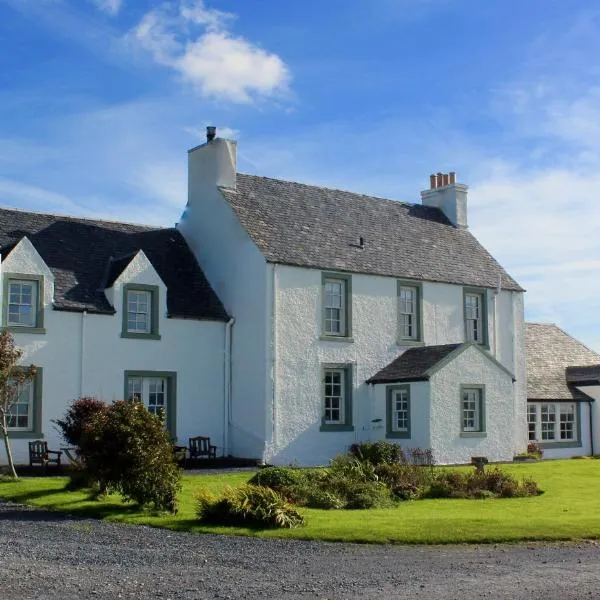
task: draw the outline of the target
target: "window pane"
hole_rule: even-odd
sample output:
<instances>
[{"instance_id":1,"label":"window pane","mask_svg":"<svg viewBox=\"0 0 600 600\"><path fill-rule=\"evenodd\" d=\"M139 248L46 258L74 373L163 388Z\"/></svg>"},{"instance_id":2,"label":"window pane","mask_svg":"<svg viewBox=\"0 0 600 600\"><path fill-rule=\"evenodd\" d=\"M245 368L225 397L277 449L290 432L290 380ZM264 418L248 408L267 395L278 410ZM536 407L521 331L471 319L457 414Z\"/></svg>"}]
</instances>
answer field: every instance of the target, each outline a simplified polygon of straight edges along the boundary
<instances>
[{"instance_id":1,"label":"window pane","mask_svg":"<svg viewBox=\"0 0 600 600\"><path fill-rule=\"evenodd\" d=\"M392 430L399 432L408 432L409 428L409 395L407 390L399 390L394 392L392 403Z\"/></svg>"},{"instance_id":2,"label":"window pane","mask_svg":"<svg viewBox=\"0 0 600 600\"><path fill-rule=\"evenodd\" d=\"M345 335L345 316L346 288L344 280L325 280L323 290L323 304L324 330L326 334L341 335Z\"/></svg>"},{"instance_id":3,"label":"window pane","mask_svg":"<svg viewBox=\"0 0 600 600\"><path fill-rule=\"evenodd\" d=\"M533 441L537 440L537 433L536 429L537 425L537 405L529 403L527 407L528 431L528 437L529 441Z\"/></svg>"},{"instance_id":4,"label":"window pane","mask_svg":"<svg viewBox=\"0 0 600 600\"><path fill-rule=\"evenodd\" d=\"M416 324L417 320L417 288L401 286L399 292L399 315L400 337L403 339L416 339L418 335Z\"/></svg>"},{"instance_id":5,"label":"window pane","mask_svg":"<svg viewBox=\"0 0 600 600\"><path fill-rule=\"evenodd\" d=\"M147 291L133 290L127 291L127 331L135 333L151 333L151 292Z\"/></svg>"},{"instance_id":6,"label":"window pane","mask_svg":"<svg viewBox=\"0 0 600 600\"><path fill-rule=\"evenodd\" d=\"M34 385L32 381L28 381L20 385L14 381L12 385L16 386L15 395L15 401L11 406L8 415L8 427L13 430L18 430L29 431L33 429L33 391Z\"/></svg>"},{"instance_id":7,"label":"window pane","mask_svg":"<svg viewBox=\"0 0 600 600\"><path fill-rule=\"evenodd\" d=\"M342 424L344 420L344 371L339 369L334 370L330 369L326 369L324 375L324 422L328 424Z\"/></svg>"},{"instance_id":8,"label":"window pane","mask_svg":"<svg viewBox=\"0 0 600 600\"><path fill-rule=\"evenodd\" d=\"M37 293L37 282L21 281L14 280L9 282L8 287L8 301L7 319L9 325L33 327L36 325Z\"/></svg>"},{"instance_id":9,"label":"window pane","mask_svg":"<svg viewBox=\"0 0 600 600\"><path fill-rule=\"evenodd\" d=\"M464 306L466 336L467 341L474 341L479 343L483 343L482 314L481 308L483 300L483 296L476 294L465 294L465 308Z\"/></svg>"},{"instance_id":10,"label":"window pane","mask_svg":"<svg viewBox=\"0 0 600 600\"><path fill-rule=\"evenodd\" d=\"M481 417L480 413L481 409L481 390L477 389L463 389L462 410L462 425L463 431L481 431Z\"/></svg>"}]
</instances>

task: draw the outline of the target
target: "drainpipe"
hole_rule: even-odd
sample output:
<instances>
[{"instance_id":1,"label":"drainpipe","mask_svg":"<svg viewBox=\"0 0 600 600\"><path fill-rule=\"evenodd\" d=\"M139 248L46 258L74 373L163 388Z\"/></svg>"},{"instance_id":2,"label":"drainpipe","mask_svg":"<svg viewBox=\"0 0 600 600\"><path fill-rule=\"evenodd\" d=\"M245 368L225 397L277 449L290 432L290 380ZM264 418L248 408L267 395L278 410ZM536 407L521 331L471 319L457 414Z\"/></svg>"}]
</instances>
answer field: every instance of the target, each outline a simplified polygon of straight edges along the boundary
<instances>
[{"instance_id":1,"label":"drainpipe","mask_svg":"<svg viewBox=\"0 0 600 600\"><path fill-rule=\"evenodd\" d=\"M499 327L498 304L499 298L501 291L501 277L502 276L498 275L498 282L497 287L494 291L494 318L493 322L494 338L494 357L499 361L499 344L498 335Z\"/></svg>"},{"instance_id":2,"label":"drainpipe","mask_svg":"<svg viewBox=\"0 0 600 600\"><path fill-rule=\"evenodd\" d=\"M232 316L225 326L224 353L224 400L223 423L223 456L229 456L229 430L231 422L231 415L232 411L231 407L232 377L232 368L231 370L232 355L231 351L232 347L232 328L236 320Z\"/></svg>"},{"instance_id":3,"label":"drainpipe","mask_svg":"<svg viewBox=\"0 0 600 600\"><path fill-rule=\"evenodd\" d=\"M81 328L80 351L80 374L79 397L82 397L84 393L84 381L85 359L85 353L86 349L85 340L86 323L87 311L85 310L80 314L82 315L81 322Z\"/></svg>"},{"instance_id":4,"label":"drainpipe","mask_svg":"<svg viewBox=\"0 0 600 600\"><path fill-rule=\"evenodd\" d=\"M272 264L272 279L271 283L272 299L271 308L272 306L271 323L271 361L272 397L271 418L272 422L271 439L271 454L276 444L277 426L277 354L278 341L277 334L277 300L278 278L277 264ZM269 460L273 457L270 455Z\"/></svg>"},{"instance_id":5,"label":"drainpipe","mask_svg":"<svg viewBox=\"0 0 600 600\"><path fill-rule=\"evenodd\" d=\"M589 417L590 439L590 455L594 457L594 442L593 421L593 417L592 413L593 405L592 401L589 401Z\"/></svg>"}]
</instances>

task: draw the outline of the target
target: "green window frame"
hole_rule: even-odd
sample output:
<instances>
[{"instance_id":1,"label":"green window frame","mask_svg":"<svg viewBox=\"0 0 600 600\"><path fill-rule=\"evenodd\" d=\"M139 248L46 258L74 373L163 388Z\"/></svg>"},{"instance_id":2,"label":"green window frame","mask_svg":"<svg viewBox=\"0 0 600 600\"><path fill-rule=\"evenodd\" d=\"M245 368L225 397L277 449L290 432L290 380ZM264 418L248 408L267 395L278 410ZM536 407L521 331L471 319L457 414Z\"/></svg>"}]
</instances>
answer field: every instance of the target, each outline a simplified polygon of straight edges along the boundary
<instances>
[{"instance_id":1,"label":"green window frame","mask_svg":"<svg viewBox=\"0 0 600 600\"><path fill-rule=\"evenodd\" d=\"M467 287L463 289L463 314L465 341L470 341L478 344L489 350L488 313L488 303L487 290L480 288L471 288ZM478 306L473 304L474 299L478 299Z\"/></svg>"},{"instance_id":2,"label":"green window frame","mask_svg":"<svg viewBox=\"0 0 600 600\"><path fill-rule=\"evenodd\" d=\"M422 283L417 281L409 280L397 280L397 342L399 346L423 345L423 300Z\"/></svg>"},{"instance_id":3,"label":"green window frame","mask_svg":"<svg viewBox=\"0 0 600 600\"><path fill-rule=\"evenodd\" d=\"M2 320L3 326L11 332L20 333L27 333L42 334L46 333L44 326L44 279L42 275L37 275L14 273L4 273L3 278L3 305ZM34 311L34 323L32 326L9 322L10 316L11 284L18 284L20 283L31 283L33 287L32 297L35 294L35 300L32 300L32 311Z\"/></svg>"},{"instance_id":4,"label":"green window frame","mask_svg":"<svg viewBox=\"0 0 600 600\"><path fill-rule=\"evenodd\" d=\"M122 312L122 338L156 340L160 340L159 327L159 287L154 285L132 284L125 284L123 287ZM130 298L133 302L133 295L137 292L141 292L147 296L149 305L146 311L140 313L130 312ZM147 331L140 331L131 325L137 318L137 314L145 314L149 322ZM136 319L129 320L132 314L136 315Z\"/></svg>"},{"instance_id":5,"label":"green window frame","mask_svg":"<svg viewBox=\"0 0 600 600\"><path fill-rule=\"evenodd\" d=\"M44 436L42 432L42 410L43 388L43 368L36 366L36 373L31 382L33 389L31 397L32 405L29 412L29 417L32 423L26 428L13 429L9 427L8 432L9 438L16 439L42 439Z\"/></svg>"},{"instance_id":6,"label":"green window frame","mask_svg":"<svg viewBox=\"0 0 600 600\"><path fill-rule=\"evenodd\" d=\"M130 380L138 379L142 381L142 396L140 399L146 408L148 408L148 404L155 405L149 402L149 398L144 396L145 391L151 390L150 385L151 380L166 380L166 409L165 413L166 421L166 428L170 433L174 440L176 436L177 406L177 373L172 371L149 371L127 370L124 373L124 398L130 401L134 399L130 393ZM148 382L147 386L144 381Z\"/></svg>"},{"instance_id":7,"label":"green window frame","mask_svg":"<svg viewBox=\"0 0 600 600\"><path fill-rule=\"evenodd\" d=\"M475 384L464 384L460 386L460 437L486 437L486 408L485 385Z\"/></svg>"},{"instance_id":8,"label":"green window frame","mask_svg":"<svg viewBox=\"0 0 600 600\"><path fill-rule=\"evenodd\" d=\"M411 392L410 385L392 385L386 387L386 438L407 439L411 439Z\"/></svg>"},{"instance_id":9,"label":"green window frame","mask_svg":"<svg viewBox=\"0 0 600 600\"><path fill-rule=\"evenodd\" d=\"M546 401L529 401L527 407L528 433L528 439L544 449L559 448L573 448L582 447L581 430L581 403L577 402L544 400Z\"/></svg>"},{"instance_id":10,"label":"green window frame","mask_svg":"<svg viewBox=\"0 0 600 600\"><path fill-rule=\"evenodd\" d=\"M352 331L352 277L348 274L329 272L322 272L321 295L321 339L343 341L351 341Z\"/></svg>"},{"instance_id":11,"label":"green window frame","mask_svg":"<svg viewBox=\"0 0 600 600\"><path fill-rule=\"evenodd\" d=\"M320 403L322 415L320 431L353 431L353 370L352 365L340 363L327 363L322 365L320 392Z\"/></svg>"}]
</instances>

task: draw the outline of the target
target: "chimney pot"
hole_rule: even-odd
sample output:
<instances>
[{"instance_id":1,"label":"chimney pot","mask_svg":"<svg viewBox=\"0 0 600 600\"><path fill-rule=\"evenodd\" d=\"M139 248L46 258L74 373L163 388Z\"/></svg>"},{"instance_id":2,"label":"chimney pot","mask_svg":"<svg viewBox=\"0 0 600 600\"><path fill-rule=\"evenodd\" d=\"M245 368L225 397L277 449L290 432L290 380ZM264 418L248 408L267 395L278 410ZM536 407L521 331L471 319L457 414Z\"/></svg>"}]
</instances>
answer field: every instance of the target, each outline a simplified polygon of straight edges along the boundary
<instances>
[{"instance_id":1,"label":"chimney pot","mask_svg":"<svg viewBox=\"0 0 600 600\"><path fill-rule=\"evenodd\" d=\"M449 175L447 174L443 174L443 186L445 186L449 185Z\"/></svg>"},{"instance_id":2,"label":"chimney pot","mask_svg":"<svg viewBox=\"0 0 600 600\"><path fill-rule=\"evenodd\" d=\"M209 142L213 140L216 136L216 127L214 126L207 126L206 129L206 134L207 142Z\"/></svg>"},{"instance_id":3,"label":"chimney pot","mask_svg":"<svg viewBox=\"0 0 600 600\"><path fill-rule=\"evenodd\" d=\"M431 174L430 177L430 189L435 189L437 186L437 178L435 174Z\"/></svg>"},{"instance_id":4,"label":"chimney pot","mask_svg":"<svg viewBox=\"0 0 600 600\"><path fill-rule=\"evenodd\" d=\"M455 184L456 182L456 172L453 171L449 173L449 183L451 184Z\"/></svg>"}]
</instances>

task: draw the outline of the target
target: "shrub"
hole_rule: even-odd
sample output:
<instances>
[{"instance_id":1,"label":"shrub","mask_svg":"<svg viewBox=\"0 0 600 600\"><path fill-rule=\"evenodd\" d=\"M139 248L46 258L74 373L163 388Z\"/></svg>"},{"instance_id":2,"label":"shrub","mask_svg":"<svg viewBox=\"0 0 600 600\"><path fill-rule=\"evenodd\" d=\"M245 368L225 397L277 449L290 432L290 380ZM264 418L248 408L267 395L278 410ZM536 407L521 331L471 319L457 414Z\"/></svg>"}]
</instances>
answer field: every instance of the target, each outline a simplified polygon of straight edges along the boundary
<instances>
[{"instance_id":1,"label":"shrub","mask_svg":"<svg viewBox=\"0 0 600 600\"><path fill-rule=\"evenodd\" d=\"M198 518L202 521L209 523L227 525L245 525L277 528L294 528L304 525L304 517L299 513L276 491L268 487L247 484L236 488L227 488L222 497L217 497L204 490L200 490L196 493L197 509Z\"/></svg>"},{"instance_id":2,"label":"shrub","mask_svg":"<svg viewBox=\"0 0 600 600\"><path fill-rule=\"evenodd\" d=\"M283 493L292 503L303 506L320 509L343 509L346 505L346 501L336 493L318 485L315 481L311 482L306 482L301 485L291 486L285 489Z\"/></svg>"},{"instance_id":3,"label":"shrub","mask_svg":"<svg viewBox=\"0 0 600 600\"><path fill-rule=\"evenodd\" d=\"M305 479L305 472L300 469L292 467L265 467L260 470L247 482L252 485L265 486L273 489L278 490L299 484Z\"/></svg>"},{"instance_id":4,"label":"shrub","mask_svg":"<svg viewBox=\"0 0 600 600\"><path fill-rule=\"evenodd\" d=\"M385 483L394 495L398 498L404 500L411 500L420 498L430 486L434 476L432 470L410 464L380 464L376 469L376 473L380 480Z\"/></svg>"},{"instance_id":5,"label":"shrub","mask_svg":"<svg viewBox=\"0 0 600 600\"><path fill-rule=\"evenodd\" d=\"M78 449L85 428L90 422L96 414L108 410L108 405L104 402L96 398L84 396L74 400L67 412L62 420L58 419L55 422L65 442L70 446L74 446Z\"/></svg>"},{"instance_id":6,"label":"shrub","mask_svg":"<svg viewBox=\"0 0 600 600\"><path fill-rule=\"evenodd\" d=\"M406 462L404 453L400 445L394 442L382 441L364 442L352 444L350 448L349 454L364 462L368 462L373 465L401 463Z\"/></svg>"},{"instance_id":7,"label":"shrub","mask_svg":"<svg viewBox=\"0 0 600 600\"><path fill-rule=\"evenodd\" d=\"M362 461L352 455L346 455L340 454L332 459L328 468L327 473L329 477L334 477L358 481L377 481L378 477L375 471L375 465L369 461Z\"/></svg>"},{"instance_id":8,"label":"shrub","mask_svg":"<svg viewBox=\"0 0 600 600\"><path fill-rule=\"evenodd\" d=\"M465 498L506 497L522 497L542 494L535 480L527 479L521 482L511 475L496 468L488 470L484 473L452 471L441 471L436 475L427 495L431 497L442 498Z\"/></svg>"},{"instance_id":9,"label":"shrub","mask_svg":"<svg viewBox=\"0 0 600 600\"><path fill-rule=\"evenodd\" d=\"M527 448L527 454L529 455L533 455L539 459L543 458L543 451L539 445L534 442L529 442Z\"/></svg>"},{"instance_id":10,"label":"shrub","mask_svg":"<svg viewBox=\"0 0 600 600\"><path fill-rule=\"evenodd\" d=\"M137 402L117 401L105 410L98 411L85 426L80 441L80 452L90 477L99 483L100 491L114 490L120 492L125 499L133 501L141 505L152 505L155 509L176 512L176 496L181 486L180 481L181 475L173 454L170 437L164 426L161 418L148 412L143 405Z\"/></svg>"}]
</instances>

